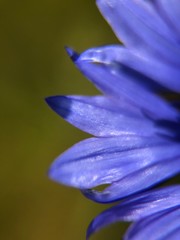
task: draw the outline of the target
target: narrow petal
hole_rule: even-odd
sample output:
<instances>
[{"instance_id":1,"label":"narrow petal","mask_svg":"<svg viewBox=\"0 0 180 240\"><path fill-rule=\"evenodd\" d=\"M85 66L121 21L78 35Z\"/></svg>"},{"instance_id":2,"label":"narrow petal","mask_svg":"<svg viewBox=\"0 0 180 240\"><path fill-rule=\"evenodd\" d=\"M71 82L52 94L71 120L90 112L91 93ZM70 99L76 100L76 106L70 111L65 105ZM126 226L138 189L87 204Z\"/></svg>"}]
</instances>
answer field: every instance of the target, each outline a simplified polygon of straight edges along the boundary
<instances>
[{"instance_id":1,"label":"narrow petal","mask_svg":"<svg viewBox=\"0 0 180 240\"><path fill-rule=\"evenodd\" d=\"M84 75L98 87L104 93L109 96L113 96L120 99L124 99L134 105L138 107L153 118L174 120L179 117L179 113L162 99L156 95L151 91L144 86L143 81L148 81L143 76L136 72L120 64L115 61L110 61L110 63L106 63L102 62L101 58L98 53L94 62L94 55L91 57L88 52L83 52L75 61L76 65ZM71 53L71 58L74 59L73 55L78 53L68 50L68 53Z\"/></svg>"},{"instance_id":2,"label":"narrow petal","mask_svg":"<svg viewBox=\"0 0 180 240\"><path fill-rule=\"evenodd\" d=\"M166 21L170 28L171 28L177 32L177 35L180 36L180 7L179 0L158 0L156 4L158 5L158 9L160 13L164 18L165 22Z\"/></svg>"},{"instance_id":3,"label":"narrow petal","mask_svg":"<svg viewBox=\"0 0 180 240\"><path fill-rule=\"evenodd\" d=\"M125 200L121 203L106 210L97 216L91 223L88 228L87 233L87 238L89 238L93 233L98 231L106 226L119 221L125 221L127 222L132 221L136 221L144 218L145 217L150 216L161 211L165 211L171 208L174 208L180 205L180 185L176 185L172 186L150 191L136 195ZM143 237L138 239L144 239Z\"/></svg>"},{"instance_id":4,"label":"narrow petal","mask_svg":"<svg viewBox=\"0 0 180 240\"><path fill-rule=\"evenodd\" d=\"M100 200L105 202L126 196L139 189L138 181L140 181L141 188L146 187L149 182L149 176L146 177L145 184L141 186L141 182L145 177L140 180L142 173L137 173L135 172L142 168L143 173L146 171L145 166L172 156L172 150L173 152L173 157L179 153L179 146L175 146L166 140L166 142L159 138L150 138L128 135L118 137L106 138L90 138L75 145L58 157L49 170L49 175L51 179L64 184L82 189L92 188L104 184L112 184L108 189L101 193L96 193L91 196L97 200L100 196ZM133 176L135 175L134 183L133 180ZM129 180L125 181L126 176ZM128 176L132 173L131 177ZM128 187L130 188L128 192Z\"/></svg>"},{"instance_id":5,"label":"narrow petal","mask_svg":"<svg viewBox=\"0 0 180 240\"><path fill-rule=\"evenodd\" d=\"M144 118L139 112L132 107L129 107L129 109L126 109L127 104L121 107L121 102L118 107L118 100L117 105L113 105L113 101L109 101L107 97L94 97L72 96L54 96L46 99L47 102L53 110L57 113L67 121L84 131L97 136L116 136L122 134L136 134L144 136L151 135L158 131L158 128L156 128L154 122ZM115 110L115 106L118 108ZM141 126L141 128L138 127Z\"/></svg>"},{"instance_id":6,"label":"narrow petal","mask_svg":"<svg viewBox=\"0 0 180 240\"><path fill-rule=\"evenodd\" d=\"M89 49L83 54L81 55L81 59L86 60L90 59L95 62L99 63L110 64L113 62L119 63L119 65L123 65L129 68L141 73L147 77L147 79L142 78L140 83L140 79L134 79L141 84L146 84L150 91L152 86L156 82L169 89L175 91L180 92L180 84L179 77L180 73L179 69L164 62L158 61L151 58L146 58L135 52L119 45L109 45L107 46ZM158 86L154 86L154 88L156 87Z\"/></svg>"},{"instance_id":7,"label":"narrow petal","mask_svg":"<svg viewBox=\"0 0 180 240\"><path fill-rule=\"evenodd\" d=\"M174 240L174 239L171 234L179 228L180 230L180 206L173 208L171 208L165 211L161 211L157 213L144 218L138 221L131 225L131 226L126 233L124 240L134 240L145 239L149 235L148 240L160 240L164 239L169 236L168 240L169 239Z\"/></svg>"},{"instance_id":8,"label":"narrow petal","mask_svg":"<svg viewBox=\"0 0 180 240\"><path fill-rule=\"evenodd\" d=\"M172 64L175 64L176 66L180 66L180 61L179 57L180 53L180 49L176 41L174 41L174 37L170 31L157 15L155 10L152 12L149 5L142 3L145 2L141 0L137 1L133 0L132 1L126 0L120 0L118 1L114 0L108 1L110 0L97 0L97 4L101 12L109 23L117 35L125 44L128 48L134 49L140 53L145 56L152 56L156 58L161 58L162 61L168 61Z\"/></svg>"},{"instance_id":9,"label":"narrow petal","mask_svg":"<svg viewBox=\"0 0 180 240\"><path fill-rule=\"evenodd\" d=\"M149 188L163 181L180 173L180 156L173 158L163 160L152 164L133 172L129 174L123 178L113 183L103 191L101 192L94 190L83 190L83 194L90 199L97 202L106 203L119 200L120 199ZM177 153L178 155L178 149L177 151L176 155ZM173 150L172 153L173 155Z\"/></svg>"}]
</instances>

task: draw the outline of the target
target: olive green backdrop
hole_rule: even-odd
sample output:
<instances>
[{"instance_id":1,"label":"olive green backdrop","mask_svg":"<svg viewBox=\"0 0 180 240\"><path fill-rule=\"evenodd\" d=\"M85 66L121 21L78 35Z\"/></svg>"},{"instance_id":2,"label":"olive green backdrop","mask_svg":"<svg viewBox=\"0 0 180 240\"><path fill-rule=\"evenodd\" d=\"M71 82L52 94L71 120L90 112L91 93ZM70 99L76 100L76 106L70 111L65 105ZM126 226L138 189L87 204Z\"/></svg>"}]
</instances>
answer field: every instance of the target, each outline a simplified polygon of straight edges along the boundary
<instances>
[{"instance_id":1,"label":"olive green backdrop","mask_svg":"<svg viewBox=\"0 0 180 240\"><path fill-rule=\"evenodd\" d=\"M0 118L1 124L0 131L1 151L0 184L0 240L77 240L85 239L86 228L93 217L103 210L106 206L99 205L84 198L78 190L59 185L49 180L46 174L49 166L54 158L73 144L88 136L70 125L58 117L45 103L44 98L51 95L64 94L93 94L97 93L94 87L81 75L68 58L64 50L65 45L71 46L80 52L90 47L117 42L115 37L95 6L95 1L89 0L65 0L22 0L16 1L0 0L0 7ZM119 238L122 230L120 225L114 225L91 238L94 239L112 239Z\"/></svg>"}]
</instances>

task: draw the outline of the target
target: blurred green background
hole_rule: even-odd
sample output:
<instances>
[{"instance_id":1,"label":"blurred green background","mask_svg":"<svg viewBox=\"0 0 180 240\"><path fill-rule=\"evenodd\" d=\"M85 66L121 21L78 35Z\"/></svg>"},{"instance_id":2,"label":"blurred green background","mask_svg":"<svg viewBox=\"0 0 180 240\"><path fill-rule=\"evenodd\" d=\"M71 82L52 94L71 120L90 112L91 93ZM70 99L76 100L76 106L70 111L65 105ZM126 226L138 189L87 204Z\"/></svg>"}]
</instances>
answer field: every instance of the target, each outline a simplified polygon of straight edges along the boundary
<instances>
[{"instance_id":1,"label":"blurred green background","mask_svg":"<svg viewBox=\"0 0 180 240\"><path fill-rule=\"evenodd\" d=\"M0 239L7 240L56 240L85 239L86 228L93 217L103 210L107 206L102 206L85 199L78 190L59 185L49 180L46 174L49 166L53 160L57 156L73 144L88 136L59 118L45 103L44 98L51 95L64 94L94 94L98 92L77 70L67 56L64 50L64 45L73 46L78 52L90 47L116 42L117 40L95 6L95 1L73 0L66 1L56 0L22 0L16 1L0 0L0 82L1 136L0 209ZM115 239L122 231L120 223L95 235L92 239Z\"/></svg>"}]
</instances>

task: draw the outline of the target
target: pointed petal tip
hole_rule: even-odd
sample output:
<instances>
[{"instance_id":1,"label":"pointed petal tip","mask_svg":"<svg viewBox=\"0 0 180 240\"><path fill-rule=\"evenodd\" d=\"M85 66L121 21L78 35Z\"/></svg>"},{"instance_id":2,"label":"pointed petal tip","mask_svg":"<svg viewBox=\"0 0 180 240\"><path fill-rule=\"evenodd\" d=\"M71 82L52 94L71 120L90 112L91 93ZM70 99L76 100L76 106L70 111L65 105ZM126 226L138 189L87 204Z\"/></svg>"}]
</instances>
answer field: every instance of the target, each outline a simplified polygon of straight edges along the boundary
<instances>
[{"instance_id":1,"label":"pointed petal tip","mask_svg":"<svg viewBox=\"0 0 180 240\"><path fill-rule=\"evenodd\" d=\"M79 55L78 53L71 48L66 46L65 45L65 49L67 53L72 60L72 61L76 61L78 59Z\"/></svg>"},{"instance_id":2,"label":"pointed petal tip","mask_svg":"<svg viewBox=\"0 0 180 240\"><path fill-rule=\"evenodd\" d=\"M49 106L51 103L52 97L46 97L45 100L45 101Z\"/></svg>"},{"instance_id":3,"label":"pointed petal tip","mask_svg":"<svg viewBox=\"0 0 180 240\"><path fill-rule=\"evenodd\" d=\"M46 98L45 100L46 102L52 110L53 110L59 115L63 118L66 119L70 112L70 108L71 102L68 98L67 96L59 95L57 96L51 96Z\"/></svg>"},{"instance_id":4,"label":"pointed petal tip","mask_svg":"<svg viewBox=\"0 0 180 240\"><path fill-rule=\"evenodd\" d=\"M54 96L49 96L51 97L47 97L46 96L45 101L48 105L50 108L54 110L56 107L56 97Z\"/></svg>"}]
</instances>

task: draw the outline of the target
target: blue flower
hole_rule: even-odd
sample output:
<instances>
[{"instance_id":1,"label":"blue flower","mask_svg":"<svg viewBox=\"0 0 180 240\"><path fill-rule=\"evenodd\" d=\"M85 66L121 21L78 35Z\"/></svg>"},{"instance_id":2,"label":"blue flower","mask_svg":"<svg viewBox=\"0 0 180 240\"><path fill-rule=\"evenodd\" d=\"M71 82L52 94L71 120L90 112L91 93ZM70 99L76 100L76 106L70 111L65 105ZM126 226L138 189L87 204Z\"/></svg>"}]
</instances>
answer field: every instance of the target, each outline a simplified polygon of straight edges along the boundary
<instances>
[{"instance_id":1,"label":"blue flower","mask_svg":"<svg viewBox=\"0 0 180 240\"><path fill-rule=\"evenodd\" d=\"M123 239L126 240L141 240L145 239L152 240L179 240L180 234L180 185L176 185L168 187L149 191L144 193L138 194L105 211L93 220L89 226L87 233L87 238L89 238L91 234L112 223L119 221L134 222L130 227L126 233Z\"/></svg>"},{"instance_id":2,"label":"blue flower","mask_svg":"<svg viewBox=\"0 0 180 240\"><path fill-rule=\"evenodd\" d=\"M103 203L113 202L150 188L163 181L178 174L180 170L180 114L177 106L172 102L167 101L163 94L168 93L179 96L180 90L180 7L179 0L97 0L98 7L114 31L117 37L122 41L124 45L112 45L89 49L80 54L67 47L67 52L79 70L103 93L99 96L55 96L47 98L47 102L52 109L67 121L82 130L95 136L75 145L58 157L52 165L49 171L50 178L60 183L81 189L85 196L95 201ZM105 225L114 221L123 220L136 221L127 234L125 239L145 239L144 237L150 229L153 231L162 224L166 224L174 218L173 227L177 227L180 212L178 199L180 194L179 185L159 190L155 190L138 195L132 196L119 205L108 210L97 218L90 227L89 234ZM169 205L170 192L174 193L174 205ZM93 190L96 186L107 185L103 191ZM171 230L165 229L166 236L170 235ZM157 210L152 210L155 203ZM149 228L143 227L147 222ZM158 239L158 230L155 238L151 239ZM173 229L172 234L177 230Z\"/></svg>"},{"instance_id":3,"label":"blue flower","mask_svg":"<svg viewBox=\"0 0 180 240\"><path fill-rule=\"evenodd\" d=\"M108 46L90 49L79 55L71 49L66 49L79 70L102 91L103 96L55 96L47 98L47 102L55 112L72 124L84 131L96 136L77 144L60 156L52 165L48 175L57 182L82 189L86 195L96 201L103 202L111 202L150 187L162 181L179 173L180 169L180 125L179 121L180 117L179 111L157 94L168 89L178 92L180 91L180 41L179 24L180 17L178 0L164 1L146 1L100 0L96 2L100 10L110 24L119 38L123 41L125 46L118 45ZM104 184L110 184L103 192L86 190Z\"/></svg>"}]
</instances>

